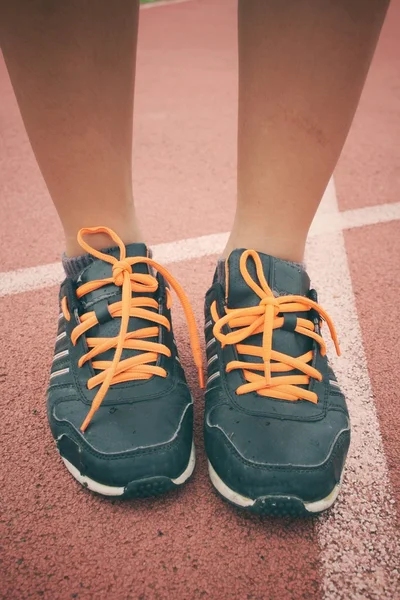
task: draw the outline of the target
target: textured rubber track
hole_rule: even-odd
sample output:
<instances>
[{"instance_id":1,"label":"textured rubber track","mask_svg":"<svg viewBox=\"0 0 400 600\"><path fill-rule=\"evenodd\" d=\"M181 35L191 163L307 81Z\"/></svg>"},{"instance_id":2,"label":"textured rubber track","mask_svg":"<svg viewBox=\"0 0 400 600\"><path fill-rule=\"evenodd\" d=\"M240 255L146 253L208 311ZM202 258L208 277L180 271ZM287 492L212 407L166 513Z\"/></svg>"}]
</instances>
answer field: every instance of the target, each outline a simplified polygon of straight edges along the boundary
<instances>
[{"instance_id":1,"label":"textured rubber track","mask_svg":"<svg viewBox=\"0 0 400 600\"><path fill-rule=\"evenodd\" d=\"M2 502L0 512L0 598L58 600L170 600L174 598L196 600L350 600L357 599L392 600L400 598L398 520L400 501L400 443L397 345L399 340L400 304L398 300L400 220L345 231L345 247L336 234L309 239L307 263L323 304L337 325L343 354L335 366L349 398L354 433L344 488L334 508L316 519L262 517L232 508L212 491L202 444L202 411L204 395L198 388L182 314L174 309L173 322L182 361L195 397L195 427L199 461L192 482L174 493L127 502L111 501L75 485L57 454L48 428L44 401L54 346L58 285L0 297L0 429ZM135 107L134 161L135 201L146 239L151 245L229 231L235 214L237 93L236 0L196 0L143 11L140 25ZM335 176L340 211L400 202L400 56L399 52L400 0L392 0L361 102ZM62 229L29 145L4 63L0 59L0 271L9 272L10 284L18 268L36 267L59 261L63 246ZM187 291L194 306L201 329L205 290L209 287L219 250L212 255L189 254L168 267ZM341 214L331 205L322 209L336 218Z\"/></svg>"}]
</instances>

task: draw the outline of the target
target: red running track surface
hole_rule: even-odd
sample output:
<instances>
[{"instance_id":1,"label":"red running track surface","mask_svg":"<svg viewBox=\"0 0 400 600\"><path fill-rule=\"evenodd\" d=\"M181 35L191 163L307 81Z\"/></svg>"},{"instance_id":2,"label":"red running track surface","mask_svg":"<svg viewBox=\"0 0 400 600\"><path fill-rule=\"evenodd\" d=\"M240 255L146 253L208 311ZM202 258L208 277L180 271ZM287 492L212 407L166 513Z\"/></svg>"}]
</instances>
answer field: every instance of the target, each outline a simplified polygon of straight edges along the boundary
<instances>
[{"instance_id":1,"label":"red running track surface","mask_svg":"<svg viewBox=\"0 0 400 600\"><path fill-rule=\"evenodd\" d=\"M1 334L0 390L1 420L0 597L10 599L40 598L51 599L206 599L210 600L389 599L400 598L398 523L400 491L399 468L400 452L398 375L399 344L400 184L400 55L397 36L400 29L400 0L393 1L356 118L335 175L339 209L332 198L326 206L327 213L380 206L371 223L332 233L311 238L308 262L329 309L347 321L337 324L344 347L350 350L336 365L349 397L355 434L342 498L330 515L315 521L274 520L242 515L214 496L207 474L201 433L203 396L198 389L182 314L177 310L174 321L180 348L196 401L197 466L192 482L178 493L159 499L123 503L95 497L75 483L60 462L46 423L45 394L54 341L57 287L0 296ZM228 231L233 218L235 185L236 51L234 1L195 0L141 12L135 128L135 188L139 213L150 242L155 244ZM58 261L63 248L62 232L30 148L3 61L0 61L0 240L0 271L10 272ZM199 257L170 264L173 273L190 293L200 326L204 293L212 277L216 255ZM398 216L385 221L387 204L393 204ZM333 260L338 272L326 279Z\"/></svg>"}]
</instances>

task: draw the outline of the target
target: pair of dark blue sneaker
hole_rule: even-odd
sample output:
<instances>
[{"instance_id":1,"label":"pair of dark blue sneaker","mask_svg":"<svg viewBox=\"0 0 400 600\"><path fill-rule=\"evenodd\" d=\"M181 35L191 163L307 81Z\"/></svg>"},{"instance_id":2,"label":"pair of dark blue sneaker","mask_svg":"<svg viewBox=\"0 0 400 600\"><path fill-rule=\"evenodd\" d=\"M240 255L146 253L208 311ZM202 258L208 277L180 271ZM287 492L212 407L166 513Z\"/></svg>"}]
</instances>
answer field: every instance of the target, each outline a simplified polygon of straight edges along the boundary
<instances>
[{"instance_id":1,"label":"pair of dark blue sneaker","mask_svg":"<svg viewBox=\"0 0 400 600\"><path fill-rule=\"evenodd\" d=\"M225 263L220 263L205 302L205 326L207 373L204 433L211 481L220 494L239 507L265 514L314 514L331 507L338 494L351 435L346 402L327 360L321 325L326 321L336 342L336 337L329 317L318 304L305 271L298 266L251 250L235 250ZM183 289L167 270L153 261L143 243L124 246L116 234L104 227L80 231L80 244L92 256L76 278L67 278L61 286L59 323L48 392L48 420L60 454L68 470L82 484L96 493L119 498L145 497L159 494L186 483L196 466L193 439L193 401L178 354L171 325L171 287L176 292L185 311L194 358L203 384L201 353L194 316ZM116 246L98 253L82 238L98 231L109 234Z\"/></svg>"}]
</instances>

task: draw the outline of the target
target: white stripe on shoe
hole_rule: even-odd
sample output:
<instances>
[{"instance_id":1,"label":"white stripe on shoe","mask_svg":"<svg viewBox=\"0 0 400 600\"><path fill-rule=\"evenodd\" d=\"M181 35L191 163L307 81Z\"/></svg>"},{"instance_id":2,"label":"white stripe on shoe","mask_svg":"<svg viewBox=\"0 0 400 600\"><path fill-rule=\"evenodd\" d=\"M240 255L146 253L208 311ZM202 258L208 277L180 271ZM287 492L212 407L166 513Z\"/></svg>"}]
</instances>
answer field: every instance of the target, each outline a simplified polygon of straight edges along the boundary
<instances>
[{"instance_id":1,"label":"white stripe on shoe","mask_svg":"<svg viewBox=\"0 0 400 600\"><path fill-rule=\"evenodd\" d=\"M207 380L206 385L208 385L218 377L220 376L220 372L218 371L216 372L210 376L209 376Z\"/></svg>"},{"instance_id":2,"label":"white stripe on shoe","mask_svg":"<svg viewBox=\"0 0 400 600\"><path fill-rule=\"evenodd\" d=\"M207 366L211 366L209 365L212 364L216 359L217 361L218 356L219 355L215 354L214 355L210 357L210 358L207 362Z\"/></svg>"},{"instance_id":3,"label":"white stripe on shoe","mask_svg":"<svg viewBox=\"0 0 400 600\"><path fill-rule=\"evenodd\" d=\"M69 373L69 368L65 368L54 372L50 374L50 379L52 379L59 376Z\"/></svg>"},{"instance_id":4,"label":"white stripe on shoe","mask_svg":"<svg viewBox=\"0 0 400 600\"><path fill-rule=\"evenodd\" d=\"M213 337L207 342L206 347L206 349L208 349L212 346L211 345L215 343L216 341L214 337Z\"/></svg>"},{"instance_id":5,"label":"white stripe on shoe","mask_svg":"<svg viewBox=\"0 0 400 600\"><path fill-rule=\"evenodd\" d=\"M68 355L69 353L68 349L63 351L59 352L56 354L55 354L53 358L53 362L62 358Z\"/></svg>"},{"instance_id":6,"label":"white stripe on shoe","mask_svg":"<svg viewBox=\"0 0 400 600\"><path fill-rule=\"evenodd\" d=\"M336 387L336 388L340 389L340 386L338 382L334 380L330 380L330 382L329 382L332 387Z\"/></svg>"}]
</instances>

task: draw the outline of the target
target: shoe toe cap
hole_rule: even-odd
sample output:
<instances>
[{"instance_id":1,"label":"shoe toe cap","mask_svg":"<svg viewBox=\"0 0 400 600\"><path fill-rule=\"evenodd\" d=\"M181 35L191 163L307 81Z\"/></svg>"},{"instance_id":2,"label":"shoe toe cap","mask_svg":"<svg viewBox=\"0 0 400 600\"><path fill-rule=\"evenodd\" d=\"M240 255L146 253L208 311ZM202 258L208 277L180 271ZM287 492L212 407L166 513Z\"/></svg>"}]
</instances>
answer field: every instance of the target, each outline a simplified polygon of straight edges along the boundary
<instances>
[{"instance_id":1,"label":"shoe toe cap","mask_svg":"<svg viewBox=\"0 0 400 600\"><path fill-rule=\"evenodd\" d=\"M87 413L87 407L77 400L73 400L54 407L51 426L60 453L80 474L106 486L125 486L134 481L156 477L178 478L184 471L190 460L192 445L193 419L193 405L189 402L176 402L172 407L170 402L121 404L116 407L102 406L84 434L79 430L82 414Z\"/></svg>"},{"instance_id":2,"label":"shoe toe cap","mask_svg":"<svg viewBox=\"0 0 400 600\"><path fill-rule=\"evenodd\" d=\"M205 428L205 440L208 457L215 472L231 490L248 498L256 499L270 495L291 495L308 502L319 500L329 495L340 480L350 441L349 423L346 414L336 411L327 414L325 419L318 422L281 420L239 413L227 407L219 407L207 416Z\"/></svg>"}]
</instances>

